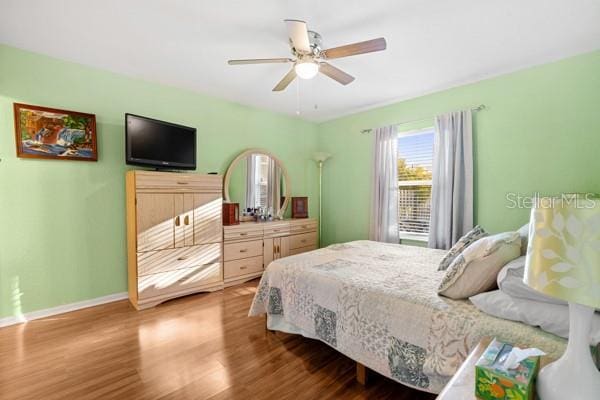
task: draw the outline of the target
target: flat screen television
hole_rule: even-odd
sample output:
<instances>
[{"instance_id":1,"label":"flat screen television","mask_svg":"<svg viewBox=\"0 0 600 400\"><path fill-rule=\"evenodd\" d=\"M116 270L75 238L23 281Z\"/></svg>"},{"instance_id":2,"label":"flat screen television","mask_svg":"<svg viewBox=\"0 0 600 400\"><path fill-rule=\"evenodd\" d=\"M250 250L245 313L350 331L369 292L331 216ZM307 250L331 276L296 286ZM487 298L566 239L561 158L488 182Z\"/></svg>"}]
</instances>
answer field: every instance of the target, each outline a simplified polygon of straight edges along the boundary
<instances>
[{"instance_id":1,"label":"flat screen television","mask_svg":"<svg viewBox=\"0 0 600 400\"><path fill-rule=\"evenodd\" d=\"M125 116L126 164L151 167L159 169L188 169L192 170L196 168L196 128L189 127L127 113Z\"/></svg>"}]
</instances>

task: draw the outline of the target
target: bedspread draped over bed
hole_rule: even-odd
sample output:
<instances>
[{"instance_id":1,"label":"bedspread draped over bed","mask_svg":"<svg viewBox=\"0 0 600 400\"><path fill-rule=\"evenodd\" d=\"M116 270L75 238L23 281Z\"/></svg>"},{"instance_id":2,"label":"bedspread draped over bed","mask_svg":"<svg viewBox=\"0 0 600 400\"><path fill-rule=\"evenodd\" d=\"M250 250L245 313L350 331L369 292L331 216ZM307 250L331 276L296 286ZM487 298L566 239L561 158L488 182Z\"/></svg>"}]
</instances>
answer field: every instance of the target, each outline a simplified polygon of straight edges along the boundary
<instances>
[{"instance_id":1,"label":"bedspread draped over bed","mask_svg":"<svg viewBox=\"0 0 600 400\"><path fill-rule=\"evenodd\" d=\"M480 312L467 300L455 301L436 295L436 288L444 273L435 270L446 251L367 241L358 241L332 246L319 250L274 261L268 267L261 280L249 314L253 316L268 313L268 329L298 334L323 341L347 356L388 377L406 385L438 394L472 349L483 336L494 336L506 341L539 348L556 358L562 353L566 344L563 339L526 325L496 318Z\"/></svg>"}]
</instances>

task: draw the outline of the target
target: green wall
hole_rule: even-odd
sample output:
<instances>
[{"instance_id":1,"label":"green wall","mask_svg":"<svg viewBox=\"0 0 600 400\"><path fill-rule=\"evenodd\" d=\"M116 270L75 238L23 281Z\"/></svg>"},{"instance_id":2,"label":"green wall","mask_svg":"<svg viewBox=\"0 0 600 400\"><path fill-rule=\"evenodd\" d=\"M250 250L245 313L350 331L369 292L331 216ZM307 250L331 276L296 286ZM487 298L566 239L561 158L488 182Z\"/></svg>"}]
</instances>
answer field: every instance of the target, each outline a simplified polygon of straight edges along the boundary
<instances>
[{"instance_id":1,"label":"green wall","mask_svg":"<svg viewBox=\"0 0 600 400\"><path fill-rule=\"evenodd\" d=\"M475 217L488 231L514 230L528 219L528 210L507 208L506 194L512 192L528 195L538 191L544 194L578 191L600 191L600 51L402 102L317 125L292 118L185 91L66 62L0 45L0 317L81 301L126 290L126 260L125 243L123 113L130 112L198 127L198 172L224 172L237 153L248 147L264 147L283 159L291 176L293 195L311 196L311 215L317 215L317 170L310 156L317 149L334 154L324 167L324 244L367 238L368 232L372 135L360 135L361 129L425 117L483 103L489 108L475 115ZM99 161L94 163L67 161L17 159L15 155L12 102L21 102L95 113L98 125ZM433 124L426 122L403 127L407 129Z\"/></svg>"},{"instance_id":2,"label":"green wall","mask_svg":"<svg viewBox=\"0 0 600 400\"><path fill-rule=\"evenodd\" d=\"M306 195L317 199L317 169L310 157L316 146L316 125L293 118L255 109L194 93L147 82L7 47L0 47L0 318L125 291L126 287L126 267L124 175L126 168L124 157L124 113L129 112L198 127L198 172L216 171L224 173L230 161L241 151L250 147L261 147L271 151L283 160L291 174L292 195ZM13 101L92 113L96 114L99 148L99 162L16 159L12 105ZM311 203L311 215L317 215L315 201Z\"/></svg>"},{"instance_id":3,"label":"green wall","mask_svg":"<svg viewBox=\"0 0 600 400\"><path fill-rule=\"evenodd\" d=\"M372 135L360 135L361 129L432 116L439 113L482 104L488 106L487 110L476 113L474 121L475 193L475 221L492 232L516 229L528 220L528 209L507 209L506 194L510 192L530 195L534 192L545 194L556 194L561 192L600 191L600 51L459 87L331 121L319 125L319 148L334 155L324 166L323 229L324 244L367 238L370 200L370 179L372 156ZM433 125L433 119L420 125Z\"/></svg>"}]
</instances>

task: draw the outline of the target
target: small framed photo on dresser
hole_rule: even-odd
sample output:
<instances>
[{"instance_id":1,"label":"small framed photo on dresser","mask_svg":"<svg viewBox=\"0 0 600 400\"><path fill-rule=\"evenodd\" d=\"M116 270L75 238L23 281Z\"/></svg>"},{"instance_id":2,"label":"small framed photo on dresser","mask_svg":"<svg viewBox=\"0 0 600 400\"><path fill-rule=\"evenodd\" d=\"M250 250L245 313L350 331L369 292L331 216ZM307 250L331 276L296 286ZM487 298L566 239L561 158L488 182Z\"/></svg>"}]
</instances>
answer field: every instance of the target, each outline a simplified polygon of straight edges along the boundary
<instances>
[{"instance_id":1,"label":"small framed photo on dresser","mask_svg":"<svg viewBox=\"0 0 600 400\"><path fill-rule=\"evenodd\" d=\"M308 197L292 197L292 218L308 218Z\"/></svg>"}]
</instances>

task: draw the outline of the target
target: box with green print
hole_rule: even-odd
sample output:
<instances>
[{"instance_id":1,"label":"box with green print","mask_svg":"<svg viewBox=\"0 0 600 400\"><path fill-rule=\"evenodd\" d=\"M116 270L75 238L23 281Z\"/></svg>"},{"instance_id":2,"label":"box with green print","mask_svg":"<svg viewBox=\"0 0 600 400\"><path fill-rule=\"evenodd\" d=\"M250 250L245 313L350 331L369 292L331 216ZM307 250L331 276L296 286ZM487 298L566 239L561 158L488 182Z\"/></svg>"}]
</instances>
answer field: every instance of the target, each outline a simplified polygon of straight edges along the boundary
<instances>
[{"instance_id":1,"label":"box with green print","mask_svg":"<svg viewBox=\"0 0 600 400\"><path fill-rule=\"evenodd\" d=\"M495 340L493 340L476 364L476 374L475 391L477 398L485 400L495 400L499 399L518 400L533 400L535 397L535 380L539 367L540 362L539 357L530 357L525 359L520 362L517 368L509 369L505 368L505 362L513 347L512 345Z\"/></svg>"}]
</instances>

